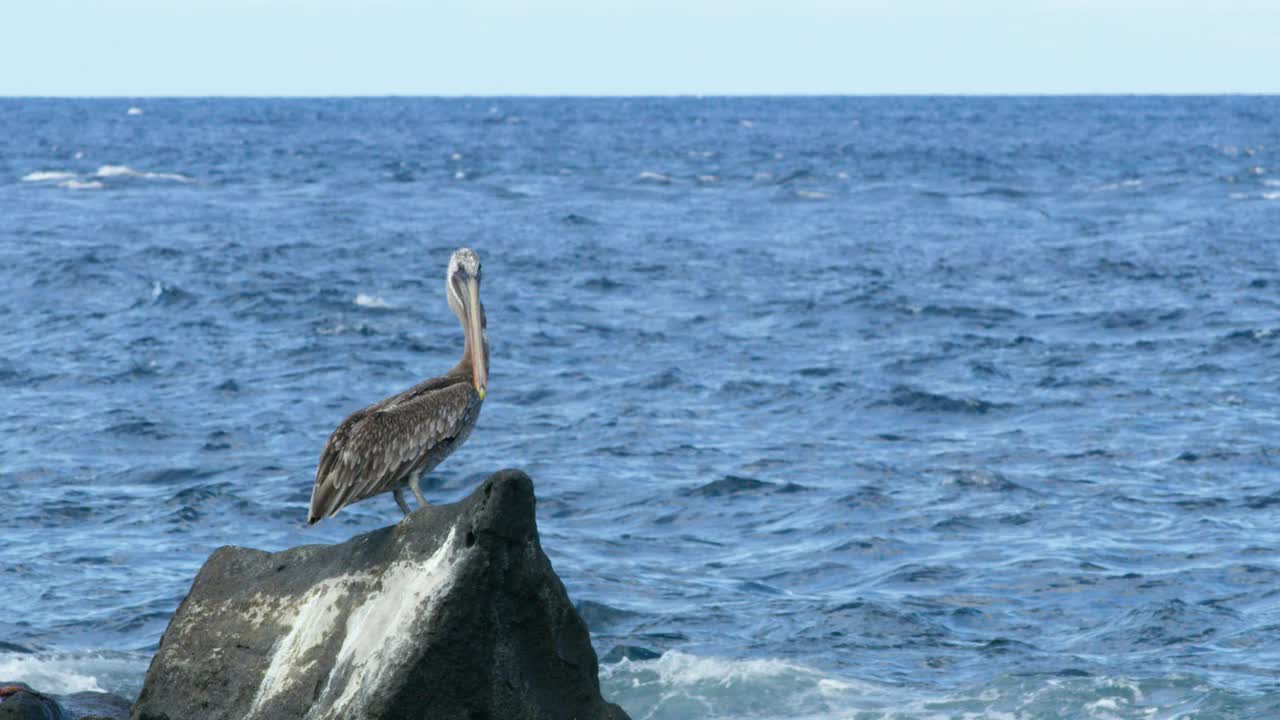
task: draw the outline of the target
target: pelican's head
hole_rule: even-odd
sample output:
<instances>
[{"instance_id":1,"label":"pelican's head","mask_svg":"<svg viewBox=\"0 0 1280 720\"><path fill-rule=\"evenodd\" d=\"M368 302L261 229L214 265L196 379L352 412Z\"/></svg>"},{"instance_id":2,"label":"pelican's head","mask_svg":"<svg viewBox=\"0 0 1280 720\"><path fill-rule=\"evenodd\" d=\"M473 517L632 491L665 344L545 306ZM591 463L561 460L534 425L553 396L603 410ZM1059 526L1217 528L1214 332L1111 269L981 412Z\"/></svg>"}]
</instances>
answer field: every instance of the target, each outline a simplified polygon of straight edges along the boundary
<instances>
[{"instance_id":1,"label":"pelican's head","mask_svg":"<svg viewBox=\"0 0 1280 720\"><path fill-rule=\"evenodd\" d=\"M449 263L446 281L448 303L461 322L464 330L466 346L463 362L470 360L474 386L482 401L486 393L489 353L484 309L479 298L479 290L481 278L481 264L478 254L468 248L460 248L453 253Z\"/></svg>"}]
</instances>

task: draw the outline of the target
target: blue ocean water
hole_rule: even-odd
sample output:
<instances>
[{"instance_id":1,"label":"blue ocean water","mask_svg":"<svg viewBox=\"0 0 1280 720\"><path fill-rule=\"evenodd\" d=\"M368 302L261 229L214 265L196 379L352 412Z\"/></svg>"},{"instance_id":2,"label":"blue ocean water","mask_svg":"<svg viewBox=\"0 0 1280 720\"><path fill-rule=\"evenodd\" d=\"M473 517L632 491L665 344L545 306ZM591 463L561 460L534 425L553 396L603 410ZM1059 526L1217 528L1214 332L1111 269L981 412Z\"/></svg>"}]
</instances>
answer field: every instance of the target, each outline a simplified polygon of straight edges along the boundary
<instances>
[{"instance_id":1,"label":"blue ocean water","mask_svg":"<svg viewBox=\"0 0 1280 720\"><path fill-rule=\"evenodd\" d=\"M1280 97L1110 98L259 99L0 100L0 382L5 400L0 419L0 642L0 679L23 679L56 692L95 687L134 695L159 636L209 551L228 543L268 549L342 540L400 517L390 496L365 501L310 529L304 523L316 462L328 433L348 412L450 367L461 351L461 331L445 303L443 269L452 248L467 244L482 253L492 358L488 399L471 440L426 483L432 501L454 501L499 467L524 467L536 480L543 545L594 632L605 694L638 718L1280 718Z\"/></svg>"}]
</instances>

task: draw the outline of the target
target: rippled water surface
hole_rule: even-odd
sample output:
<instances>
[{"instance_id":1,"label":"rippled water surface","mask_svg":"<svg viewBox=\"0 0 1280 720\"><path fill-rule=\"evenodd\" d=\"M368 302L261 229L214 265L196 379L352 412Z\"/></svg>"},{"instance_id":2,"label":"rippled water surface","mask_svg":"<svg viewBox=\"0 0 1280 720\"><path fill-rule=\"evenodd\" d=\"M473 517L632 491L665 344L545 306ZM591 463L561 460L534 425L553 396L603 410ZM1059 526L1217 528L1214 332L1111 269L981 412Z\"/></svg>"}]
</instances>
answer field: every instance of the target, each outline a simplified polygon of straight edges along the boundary
<instances>
[{"instance_id":1,"label":"rippled water surface","mask_svg":"<svg viewBox=\"0 0 1280 720\"><path fill-rule=\"evenodd\" d=\"M605 693L639 718L1277 718L1280 713L1280 98L772 99L0 100L0 314L0 494L6 499L0 547L0 679L27 679L53 690L98 687L134 694L161 632L209 551L228 542L268 549L340 540L398 519L390 496L367 500L310 529L304 520L317 458L328 433L346 413L449 367L461 352L461 332L445 303L443 273L451 249L470 244L483 255L492 361L488 400L472 439L427 482L433 501L454 501L494 469L517 465L535 477L543 544L594 632Z\"/></svg>"}]
</instances>

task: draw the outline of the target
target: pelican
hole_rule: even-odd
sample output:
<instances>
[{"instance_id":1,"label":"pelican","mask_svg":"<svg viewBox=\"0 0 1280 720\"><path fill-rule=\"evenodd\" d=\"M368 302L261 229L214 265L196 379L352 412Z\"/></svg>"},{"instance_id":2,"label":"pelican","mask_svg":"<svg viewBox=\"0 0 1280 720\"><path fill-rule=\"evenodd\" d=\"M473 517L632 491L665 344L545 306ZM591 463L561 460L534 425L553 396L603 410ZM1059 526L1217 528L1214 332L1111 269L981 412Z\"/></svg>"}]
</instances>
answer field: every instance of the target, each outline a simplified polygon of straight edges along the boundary
<instances>
[{"instance_id":1,"label":"pelican","mask_svg":"<svg viewBox=\"0 0 1280 720\"><path fill-rule=\"evenodd\" d=\"M451 256L446 276L446 299L462 325L465 339L463 355L457 364L443 376L432 378L351 414L337 426L327 441L320 458L310 503L308 525L333 515L347 505L390 490L406 518L411 513L403 494L406 487L412 490L420 507L428 505L419 487L420 476L436 467L467 439L477 420L486 392L489 357L485 312L479 298L481 268L479 256L470 248L460 248Z\"/></svg>"}]
</instances>

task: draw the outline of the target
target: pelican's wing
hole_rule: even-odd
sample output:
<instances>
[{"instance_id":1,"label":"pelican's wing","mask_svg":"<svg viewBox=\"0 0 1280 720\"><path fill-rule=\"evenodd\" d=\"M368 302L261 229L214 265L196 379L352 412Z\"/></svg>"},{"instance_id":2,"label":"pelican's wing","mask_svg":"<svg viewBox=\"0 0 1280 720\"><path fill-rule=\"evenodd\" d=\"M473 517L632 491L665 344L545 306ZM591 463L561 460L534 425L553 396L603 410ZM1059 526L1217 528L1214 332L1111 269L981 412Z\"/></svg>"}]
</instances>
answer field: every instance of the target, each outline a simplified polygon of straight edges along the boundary
<instances>
[{"instance_id":1,"label":"pelican's wing","mask_svg":"<svg viewBox=\"0 0 1280 720\"><path fill-rule=\"evenodd\" d=\"M432 451L458 434L472 402L478 398L470 384L461 378L456 382L440 387L425 388L421 386L352 414L342 422L329 438L320 458L308 516L308 524L334 514L344 506L370 496L392 490L412 468L423 463Z\"/></svg>"}]
</instances>

